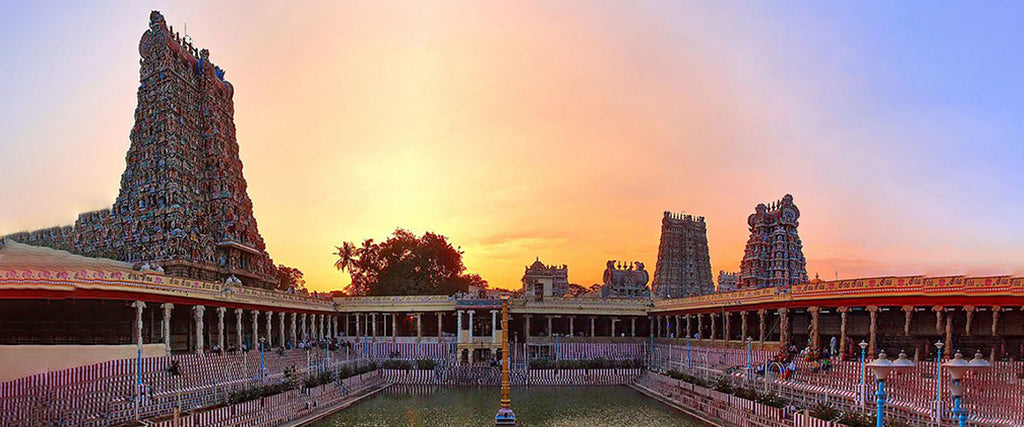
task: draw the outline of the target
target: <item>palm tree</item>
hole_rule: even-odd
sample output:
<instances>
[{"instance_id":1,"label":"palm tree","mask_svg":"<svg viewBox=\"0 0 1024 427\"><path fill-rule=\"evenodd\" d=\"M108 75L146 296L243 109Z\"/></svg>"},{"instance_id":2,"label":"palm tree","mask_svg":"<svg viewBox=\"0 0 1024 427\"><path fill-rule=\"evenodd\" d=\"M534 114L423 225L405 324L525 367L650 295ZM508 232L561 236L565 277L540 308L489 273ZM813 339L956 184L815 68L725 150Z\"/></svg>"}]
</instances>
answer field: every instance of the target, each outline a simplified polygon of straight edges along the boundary
<instances>
[{"instance_id":1,"label":"palm tree","mask_svg":"<svg viewBox=\"0 0 1024 427\"><path fill-rule=\"evenodd\" d=\"M356 249L355 245L349 242L344 242L341 247L336 247L337 251L335 254L339 257L334 265L338 270L342 270L348 269L350 272L357 258Z\"/></svg>"}]
</instances>

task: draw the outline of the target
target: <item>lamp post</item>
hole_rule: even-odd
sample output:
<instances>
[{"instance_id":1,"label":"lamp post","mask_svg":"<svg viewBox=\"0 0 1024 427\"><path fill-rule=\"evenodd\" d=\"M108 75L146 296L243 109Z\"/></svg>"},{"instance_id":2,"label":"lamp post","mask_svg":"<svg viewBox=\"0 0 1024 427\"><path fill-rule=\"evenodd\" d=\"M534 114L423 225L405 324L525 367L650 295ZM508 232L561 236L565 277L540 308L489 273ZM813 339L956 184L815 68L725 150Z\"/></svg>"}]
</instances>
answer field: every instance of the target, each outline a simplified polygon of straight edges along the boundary
<instances>
[{"instance_id":1,"label":"lamp post","mask_svg":"<svg viewBox=\"0 0 1024 427\"><path fill-rule=\"evenodd\" d=\"M876 427L884 427L884 408L886 395L884 389L885 383L893 369L909 368L914 366L914 363L908 359L906 353L901 351L898 358L895 362L888 360L884 351L879 353L877 358L867 365L872 371L876 378L877 382Z\"/></svg>"},{"instance_id":2,"label":"lamp post","mask_svg":"<svg viewBox=\"0 0 1024 427\"><path fill-rule=\"evenodd\" d=\"M509 295L504 293L501 297L502 301L502 332L501 336L502 348L502 367L501 390L501 400L499 409L495 417L496 425L516 425L516 417L511 407L509 369L510 360L508 340L508 303Z\"/></svg>"},{"instance_id":3,"label":"lamp post","mask_svg":"<svg viewBox=\"0 0 1024 427\"><path fill-rule=\"evenodd\" d=\"M937 349L936 358L936 405L935 420L937 425L941 425L942 412L941 389L941 375L942 365L941 360L944 343L939 339L934 344Z\"/></svg>"},{"instance_id":4,"label":"lamp post","mask_svg":"<svg viewBox=\"0 0 1024 427\"><path fill-rule=\"evenodd\" d=\"M690 349L690 337L691 336L687 335L686 342L686 348L687 366L690 371L692 371L692 363Z\"/></svg>"},{"instance_id":5,"label":"lamp post","mask_svg":"<svg viewBox=\"0 0 1024 427\"><path fill-rule=\"evenodd\" d=\"M747 344L747 366L745 378L745 382L749 383L751 374L752 366L752 337L747 336L746 340Z\"/></svg>"},{"instance_id":6,"label":"lamp post","mask_svg":"<svg viewBox=\"0 0 1024 427\"><path fill-rule=\"evenodd\" d=\"M962 380L968 371L976 369L983 369L991 366L989 362L984 359L980 351L976 353L973 359L969 362L964 360L961 353L958 350L953 359L943 364L949 372L951 377L950 391L954 401L954 416L957 420L959 426L964 427L967 419L966 410L962 409L961 405L961 401L964 394L964 388Z\"/></svg>"},{"instance_id":7,"label":"lamp post","mask_svg":"<svg viewBox=\"0 0 1024 427\"><path fill-rule=\"evenodd\" d=\"M265 337L259 337L260 357L260 375L261 381L265 379L265 368L264 347Z\"/></svg>"},{"instance_id":8,"label":"lamp post","mask_svg":"<svg viewBox=\"0 0 1024 427\"><path fill-rule=\"evenodd\" d=\"M325 368L325 369L330 370L330 360L331 362L330 351L331 341L329 340L325 340L326 355Z\"/></svg>"},{"instance_id":9,"label":"lamp post","mask_svg":"<svg viewBox=\"0 0 1024 427\"><path fill-rule=\"evenodd\" d=\"M861 354L861 369L860 394L859 401L860 407L863 411L865 405L866 395L866 383L865 385L866 377L866 348L868 347L868 343L865 341L863 339L859 345L862 351Z\"/></svg>"}]
</instances>

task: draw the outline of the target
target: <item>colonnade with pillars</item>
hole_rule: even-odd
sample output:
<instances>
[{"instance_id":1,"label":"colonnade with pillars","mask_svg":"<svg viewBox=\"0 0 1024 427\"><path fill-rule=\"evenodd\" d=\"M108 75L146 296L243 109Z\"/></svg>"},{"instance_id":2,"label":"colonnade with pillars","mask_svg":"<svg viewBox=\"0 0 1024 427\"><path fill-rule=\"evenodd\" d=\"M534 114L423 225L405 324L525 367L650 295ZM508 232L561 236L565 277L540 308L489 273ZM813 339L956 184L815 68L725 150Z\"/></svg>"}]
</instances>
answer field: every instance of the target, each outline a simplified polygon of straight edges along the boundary
<instances>
[{"instance_id":1,"label":"colonnade with pillars","mask_svg":"<svg viewBox=\"0 0 1024 427\"><path fill-rule=\"evenodd\" d=\"M648 318L640 316L575 315L525 314L515 316L522 318L521 322L513 323L519 326L519 330L513 332L527 342L532 337L634 337L643 336L644 331L649 330Z\"/></svg>"},{"instance_id":2,"label":"colonnade with pillars","mask_svg":"<svg viewBox=\"0 0 1024 427\"><path fill-rule=\"evenodd\" d=\"M178 352L182 350L202 354L211 350L224 351L256 348L262 341L267 348L281 347L296 348L300 342L317 343L338 335L338 314L271 310L251 308L230 308L222 306L189 305L135 301L131 305L135 314L135 322L133 326L134 342L141 346L146 343L145 323L148 311L151 329L157 321L154 314L159 313L159 337L154 341L150 335L150 342L162 342L172 351ZM188 320L184 322L177 320L184 314Z\"/></svg>"},{"instance_id":3,"label":"colonnade with pillars","mask_svg":"<svg viewBox=\"0 0 1024 427\"><path fill-rule=\"evenodd\" d=\"M406 337L429 338L451 338L457 341L479 337L495 337L500 329L500 309L458 309L453 311L425 312L357 312L342 314L342 332L348 336L375 339ZM530 338L558 336L589 337L642 337L649 328L647 316L618 316L549 314L512 314L510 318L510 340L526 341Z\"/></svg>"},{"instance_id":4,"label":"colonnade with pillars","mask_svg":"<svg viewBox=\"0 0 1024 427\"><path fill-rule=\"evenodd\" d=\"M698 342L723 343L743 341L748 337L762 349L766 342L801 349L807 347L841 355L860 354L859 342L866 342L866 355L873 356L881 349L903 349L918 358L935 356L938 352L935 341L943 342L941 357L947 357L957 349L982 351L994 359L1024 359L1024 307L995 305L982 306L908 305L816 306L677 314L660 314L651 316L653 327L650 336L665 338L689 338Z\"/></svg>"}]
</instances>

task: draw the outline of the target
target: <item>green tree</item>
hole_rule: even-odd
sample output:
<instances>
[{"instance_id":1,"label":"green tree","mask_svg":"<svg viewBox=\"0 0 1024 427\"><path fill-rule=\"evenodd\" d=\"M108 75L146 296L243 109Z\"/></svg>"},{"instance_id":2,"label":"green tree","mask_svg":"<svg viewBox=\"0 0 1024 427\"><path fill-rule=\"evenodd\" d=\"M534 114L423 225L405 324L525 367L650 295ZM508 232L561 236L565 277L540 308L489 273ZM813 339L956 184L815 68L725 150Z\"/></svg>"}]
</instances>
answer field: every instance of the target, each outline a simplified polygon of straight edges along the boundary
<instances>
[{"instance_id":1,"label":"green tree","mask_svg":"<svg viewBox=\"0 0 1024 427\"><path fill-rule=\"evenodd\" d=\"M590 291L587 287L574 283L570 283L569 286L568 293L573 296L579 296L587 293Z\"/></svg>"},{"instance_id":2,"label":"green tree","mask_svg":"<svg viewBox=\"0 0 1024 427\"><path fill-rule=\"evenodd\" d=\"M304 289L305 282L303 272L298 269L281 264L277 266L277 276L278 280L277 289L284 290L293 289L297 291Z\"/></svg>"},{"instance_id":3,"label":"green tree","mask_svg":"<svg viewBox=\"0 0 1024 427\"><path fill-rule=\"evenodd\" d=\"M445 236L429 232L420 237L404 229L397 229L387 240L376 244L372 239L365 240L360 247L346 241L338 248L335 266L340 270L348 270L352 280L346 291L349 295L409 295L450 294L467 291L468 285L487 287L486 281L476 274L465 274L465 267L462 261L462 251L450 244Z\"/></svg>"}]
</instances>

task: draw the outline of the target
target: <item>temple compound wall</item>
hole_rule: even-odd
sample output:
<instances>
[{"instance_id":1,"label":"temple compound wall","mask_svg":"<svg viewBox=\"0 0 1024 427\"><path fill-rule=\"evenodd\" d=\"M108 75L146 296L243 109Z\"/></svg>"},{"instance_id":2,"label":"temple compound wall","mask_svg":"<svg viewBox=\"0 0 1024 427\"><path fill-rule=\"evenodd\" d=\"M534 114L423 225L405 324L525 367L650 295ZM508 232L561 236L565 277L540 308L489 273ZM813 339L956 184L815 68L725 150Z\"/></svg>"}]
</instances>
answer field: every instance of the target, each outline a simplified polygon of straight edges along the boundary
<instances>
[{"instance_id":1,"label":"temple compound wall","mask_svg":"<svg viewBox=\"0 0 1024 427\"><path fill-rule=\"evenodd\" d=\"M111 208L80 214L74 225L10 234L9 238L23 243L45 246L87 256L108 258L139 264L145 262L172 275L207 280L223 280L234 275L246 286L271 287L275 281L275 268L258 231L242 170L233 117L233 87L224 77L226 72L211 62L208 50L198 49L168 26L160 12L150 14L149 27L140 40L140 75L134 123L119 195Z\"/></svg>"},{"instance_id":2,"label":"temple compound wall","mask_svg":"<svg viewBox=\"0 0 1024 427\"><path fill-rule=\"evenodd\" d=\"M663 298L678 298L714 292L708 246L706 223L704 217L673 213L665 211L662 221L662 228L654 279L652 286L654 294Z\"/></svg>"}]
</instances>

